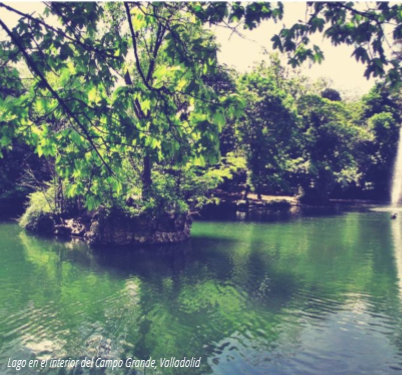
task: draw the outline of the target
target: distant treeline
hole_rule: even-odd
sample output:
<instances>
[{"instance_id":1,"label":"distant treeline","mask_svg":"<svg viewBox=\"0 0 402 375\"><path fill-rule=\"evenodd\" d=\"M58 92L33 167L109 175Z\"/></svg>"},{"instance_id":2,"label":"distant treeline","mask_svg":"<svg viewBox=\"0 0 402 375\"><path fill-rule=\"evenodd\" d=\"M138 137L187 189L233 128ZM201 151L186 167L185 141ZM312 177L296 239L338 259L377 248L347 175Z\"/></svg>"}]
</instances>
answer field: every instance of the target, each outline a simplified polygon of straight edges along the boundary
<instances>
[{"instance_id":1,"label":"distant treeline","mask_svg":"<svg viewBox=\"0 0 402 375\"><path fill-rule=\"evenodd\" d=\"M332 83L324 79L314 82L300 74L290 72L280 61L277 55L272 55L270 64L261 63L249 73L241 75L225 70L216 79L215 85L219 91L234 90L245 100L245 115L239 120L228 122L220 137L222 155L232 152L244 155L247 162L247 173L249 184L256 194L299 195L302 200L316 201L339 198L389 200L392 173L401 123L401 98L399 92L390 90L381 82L377 82L367 95L360 98L348 98L344 101L339 92L330 87Z\"/></svg>"}]
</instances>

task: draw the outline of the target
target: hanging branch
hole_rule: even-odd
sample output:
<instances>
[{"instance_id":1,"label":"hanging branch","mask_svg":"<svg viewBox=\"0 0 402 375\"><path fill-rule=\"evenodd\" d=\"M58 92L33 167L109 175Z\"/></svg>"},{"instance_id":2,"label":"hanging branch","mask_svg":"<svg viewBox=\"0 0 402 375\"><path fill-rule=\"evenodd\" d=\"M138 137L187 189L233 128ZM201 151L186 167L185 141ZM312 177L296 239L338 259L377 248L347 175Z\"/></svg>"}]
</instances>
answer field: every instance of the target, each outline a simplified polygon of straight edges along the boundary
<instances>
[{"instance_id":1,"label":"hanging branch","mask_svg":"<svg viewBox=\"0 0 402 375\"><path fill-rule=\"evenodd\" d=\"M69 108L64 101L58 94L51 86L48 82L43 74L36 66L29 55L20 42L0 18L0 25L8 35L18 48L24 56L25 60L32 71L40 78L43 83L53 96L59 103L64 110L76 123L82 131L84 133L85 137L92 147L96 153L103 164L112 176L113 172L100 153L88 131L73 112ZM77 129L72 125L75 131Z\"/></svg>"},{"instance_id":2,"label":"hanging branch","mask_svg":"<svg viewBox=\"0 0 402 375\"><path fill-rule=\"evenodd\" d=\"M81 40L70 37L68 34L64 33L61 29L57 29L49 25L45 22L28 14L22 12L5 4L0 2L0 7L2 7L34 22L45 27L47 29L52 31L75 44L77 44L84 48L85 50L94 52L101 56L106 56L113 59L119 59L113 53L109 53L104 50L101 50L93 46L91 46L81 41Z\"/></svg>"}]
</instances>

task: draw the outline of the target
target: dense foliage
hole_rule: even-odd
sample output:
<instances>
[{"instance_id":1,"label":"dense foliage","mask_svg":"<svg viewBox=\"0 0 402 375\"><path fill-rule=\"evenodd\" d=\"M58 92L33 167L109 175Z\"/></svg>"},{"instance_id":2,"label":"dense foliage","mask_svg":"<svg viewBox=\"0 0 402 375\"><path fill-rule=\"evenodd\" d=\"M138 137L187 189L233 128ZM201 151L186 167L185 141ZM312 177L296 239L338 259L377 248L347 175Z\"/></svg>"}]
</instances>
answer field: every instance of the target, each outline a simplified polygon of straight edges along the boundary
<instances>
[{"instance_id":1,"label":"dense foliage","mask_svg":"<svg viewBox=\"0 0 402 375\"><path fill-rule=\"evenodd\" d=\"M266 68L262 65L256 68L253 72L243 75L239 81L239 89L246 102L245 116L239 127L239 133L246 150L250 172L250 181L259 197L264 191L280 192L288 187L284 175L289 168L288 161L292 146L296 146L299 131L293 102L291 95L279 86L273 68Z\"/></svg>"},{"instance_id":2,"label":"dense foliage","mask_svg":"<svg viewBox=\"0 0 402 375\"><path fill-rule=\"evenodd\" d=\"M368 94L359 99L343 101L338 91L328 88L322 89L323 82L312 82L305 77L290 73L279 61L277 55L272 55L270 65L262 64L255 66L252 72L237 77L237 90L246 102L244 117L234 124L227 124L223 134L231 134L229 141L227 136L221 139L221 143L233 145L237 153L245 155L248 164L249 182L256 194L283 194L300 195L307 202L325 202L329 197L379 199L387 200L389 196L390 180L395 157L400 125L401 106L398 92L391 90L382 83L378 83Z\"/></svg>"},{"instance_id":3,"label":"dense foliage","mask_svg":"<svg viewBox=\"0 0 402 375\"><path fill-rule=\"evenodd\" d=\"M6 157L0 166L0 173L15 185L20 176L11 175L8 167L20 159L18 147L26 153L34 151L46 167L46 174L38 168L25 173L25 186L34 187L49 197L51 209L58 213L83 209L93 210L101 205L122 207L133 213L183 212L213 200L213 189L242 171L248 174L247 182L257 194L301 194L307 201L311 195L325 201L331 194L385 198L400 125L400 106L396 89L401 81L400 55L387 55L384 45L388 42L384 27L392 28L392 41L398 41L402 35L402 6L377 3L374 8L362 10L352 3L307 3L307 20L284 29L272 39L273 47L287 53L290 65L294 67L306 60L320 62L324 57L318 46L309 47L311 34L321 32L334 43L353 45L355 58L366 65L366 75L384 78L366 97L352 103L343 101L340 94L327 85L314 84L304 77L290 74L278 57L272 57L270 66L260 65L242 76L218 64L216 40L207 25L220 24L237 32L239 26L252 30L265 20L280 20L283 15L283 5L261 2L243 3L62 3L46 3L43 16L26 14L1 2L0 9L21 16L14 29L0 18L0 26L6 38L0 42L0 150ZM10 188L2 184L3 192Z\"/></svg>"},{"instance_id":4,"label":"dense foliage","mask_svg":"<svg viewBox=\"0 0 402 375\"><path fill-rule=\"evenodd\" d=\"M216 47L213 35L202 28L202 21L179 4L164 6L160 4L97 4L81 3L73 4L51 3L44 13L58 18L63 28L56 29L41 19L24 14L13 32L0 20L11 41L2 43L4 59L16 60L23 58L31 73L31 79L21 95L9 95L1 102L2 124L2 142L4 146L10 145L13 137L19 137L34 147L38 155L53 160L58 193L68 199L83 196L87 207L91 210L101 204L124 205L126 200L135 197L137 206L143 206L148 209L181 211L186 208L186 198L193 187L205 172L196 168L214 164L215 176L219 181L219 134L226 119L238 115L242 105L238 95L219 96L206 83L204 77L213 73L216 67ZM13 85L12 77L5 77L6 87ZM221 171L222 176L228 176L226 169Z\"/></svg>"}]
</instances>

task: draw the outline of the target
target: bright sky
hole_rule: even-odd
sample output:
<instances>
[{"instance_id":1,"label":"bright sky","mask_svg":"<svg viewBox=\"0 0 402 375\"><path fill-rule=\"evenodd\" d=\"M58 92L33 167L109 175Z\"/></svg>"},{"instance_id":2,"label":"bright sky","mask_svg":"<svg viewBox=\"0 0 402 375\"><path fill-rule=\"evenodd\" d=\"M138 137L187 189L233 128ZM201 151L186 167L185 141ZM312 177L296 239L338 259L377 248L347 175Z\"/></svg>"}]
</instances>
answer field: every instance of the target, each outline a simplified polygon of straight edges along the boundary
<instances>
[{"instance_id":1,"label":"bright sky","mask_svg":"<svg viewBox=\"0 0 402 375\"><path fill-rule=\"evenodd\" d=\"M257 28L251 31L240 30L244 37L243 38L222 27L215 27L214 31L221 46L221 50L218 56L220 62L234 67L237 71L244 72L256 62L269 59L263 51L272 52L272 44L270 40L273 35L279 32L283 25L289 26L301 19L305 19L306 4L302 2L285 2L285 18L277 24L271 21L266 21ZM332 46L328 40L324 40L318 35L312 38L313 42L321 47L324 52L325 60L321 65L315 63L311 68L307 62L301 69L302 73L313 79L324 77L331 79L334 83L334 88L346 94L351 95L355 94L360 95L365 94L373 86L374 80L369 81L363 76L364 70L364 65L356 62L352 55L352 48L347 46ZM12 2L11 6L26 13L42 12L43 4L36 2ZM11 28L17 22L18 16L0 8L0 16ZM4 34L0 32L0 38L4 38Z\"/></svg>"},{"instance_id":2,"label":"bright sky","mask_svg":"<svg viewBox=\"0 0 402 375\"><path fill-rule=\"evenodd\" d=\"M305 20L306 4L301 2L284 2L284 19L276 24L272 21L265 21L258 28L251 31L244 31L239 28L239 31L246 37L243 38L224 28L216 27L214 30L218 40L221 45L221 51L218 55L220 62L234 67L239 71L243 72L249 69L256 62L263 60L268 60L267 54L264 54L264 49L268 52L274 52L272 45L271 39L273 35L279 33L284 24L287 28L299 20ZM311 41L320 46L324 53L325 59L321 64L314 64L311 66L306 62L301 68L301 73L315 80L321 77L325 77L331 79L334 83L334 88L340 91L351 95L356 94L361 95L367 93L374 83L373 79L367 80L364 76L364 72L365 68L363 64L357 62L352 56L353 48L349 46L332 46L330 42L318 35L311 37Z\"/></svg>"}]
</instances>

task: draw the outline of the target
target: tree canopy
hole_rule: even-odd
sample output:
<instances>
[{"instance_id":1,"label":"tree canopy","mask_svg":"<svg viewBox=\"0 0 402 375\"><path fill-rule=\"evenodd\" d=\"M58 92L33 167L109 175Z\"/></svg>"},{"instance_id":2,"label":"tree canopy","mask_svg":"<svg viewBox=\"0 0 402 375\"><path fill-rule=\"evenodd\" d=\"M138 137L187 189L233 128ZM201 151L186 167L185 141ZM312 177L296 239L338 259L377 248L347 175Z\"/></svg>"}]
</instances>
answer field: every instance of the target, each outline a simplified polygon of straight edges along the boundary
<instances>
[{"instance_id":1,"label":"tree canopy","mask_svg":"<svg viewBox=\"0 0 402 375\"><path fill-rule=\"evenodd\" d=\"M34 148L37 154L52 160L55 172L55 180L67 197L85 196L87 208L95 208L107 199L141 195L143 202L157 201L166 189L174 191L183 199L188 196L189 181L203 181L204 167L212 165L217 181L231 173L222 169L242 165L231 156L220 166L220 134L228 121L233 123L248 111L248 118L275 114L284 120L271 123L269 131L253 122L244 122L243 135L249 144L257 137L267 150L263 163L258 169L269 175L269 170L285 168L280 153L292 153L290 144L283 135L291 124L295 117L286 95L277 84L251 74L242 78L244 95L234 90L225 91L217 87L215 79L218 73L217 46L213 33L206 26L216 23L237 32L241 29L254 29L263 21L282 20L284 9L281 3L254 2L126 3L45 2L44 14L27 14L8 4L0 3L0 10L16 14L21 18L13 28L0 18L0 26L7 38L0 42L0 145L2 149L11 148L14 139L18 139ZM366 65L366 76L384 77L386 83L396 88L401 82L400 57L387 51L387 43L392 47L402 36L402 6L379 2L367 9L355 3L307 3L307 19L283 30L272 38L273 47L288 54L290 65L294 67L308 60L320 63L324 57L319 47L311 44L310 36L320 32L334 44L353 45L355 58ZM328 99L310 98L330 117L343 112L342 107ZM341 147L348 146L337 126L333 137L342 138ZM22 61L31 73L25 75L16 66ZM267 99L260 106L252 95ZM312 119L311 107L303 116ZM373 127L377 128L378 120L372 119ZM339 120L327 118L330 124Z\"/></svg>"}]
</instances>

